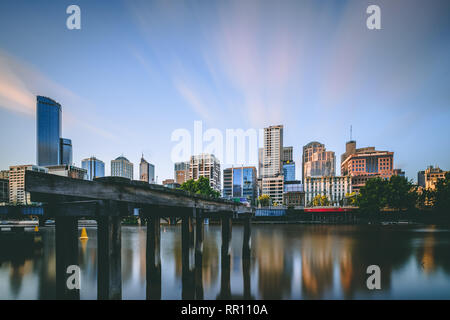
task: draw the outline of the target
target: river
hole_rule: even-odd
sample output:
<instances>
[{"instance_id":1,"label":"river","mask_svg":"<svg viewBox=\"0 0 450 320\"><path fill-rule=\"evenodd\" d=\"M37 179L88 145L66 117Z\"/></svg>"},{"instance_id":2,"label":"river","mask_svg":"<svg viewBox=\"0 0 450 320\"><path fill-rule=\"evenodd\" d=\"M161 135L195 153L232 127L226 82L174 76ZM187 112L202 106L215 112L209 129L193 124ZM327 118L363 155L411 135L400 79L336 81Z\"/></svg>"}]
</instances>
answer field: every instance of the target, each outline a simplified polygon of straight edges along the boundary
<instances>
[{"instance_id":1,"label":"river","mask_svg":"<svg viewBox=\"0 0 450 320\"><path fill-rule=\"evenodd\" d=\"M250 280L246 284L252 299L450 299L450 229L436 226L402 225L375 226L367 225L346 226L340 225L262 224L253 224L252 229L252 254L248 272ZM34 240L0 238L0 299L55 299L55 262L54 227L40 228L40 239ZM145 251L146 235L145 227L122 226L122 299L145 299L146 293ZM181 299L181 226L161 225L162 299ZM204 236L203 275L204 299L216 299L221 290L221 265L220 260L221 234L219 225L206 225ZM89 240L80 242L79 257L81 272L81 299L97 299L97 250L96 227L87 229ZM235 225L232 232L231 271L230 283L232 298L241 298L244 292L243 267L241 256L243 226ZM366 283L368 276L366 270L369 265L379 265L381 272L381 290L368 290Z\"/></svg>"}]
</instances>

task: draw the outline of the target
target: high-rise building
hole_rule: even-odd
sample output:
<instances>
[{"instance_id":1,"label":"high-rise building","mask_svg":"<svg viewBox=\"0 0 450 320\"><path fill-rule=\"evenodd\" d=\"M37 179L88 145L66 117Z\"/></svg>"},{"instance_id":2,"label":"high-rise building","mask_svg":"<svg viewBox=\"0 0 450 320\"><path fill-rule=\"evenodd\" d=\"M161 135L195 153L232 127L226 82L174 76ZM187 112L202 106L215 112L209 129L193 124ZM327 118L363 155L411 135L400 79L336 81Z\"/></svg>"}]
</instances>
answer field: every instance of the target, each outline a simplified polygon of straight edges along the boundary
<instances>
[{"instance_id":1,"label":"high-rise building","mask_svg":"<svg viewBox=\"0 0 450 320\"><path fill-rule=\"evenodd\" d=\"M283 162L283 171L284 181L294 181L295 179L295 163L296 162L287 160Z\"/></svg>"},{"instance_id":2,"label":"high-rise building","mask_svg":"<svg viewBox=\"0 0 450 320\"><path fill-rule=\"evenodd\" d=\"M55 101L49 98L41 96L37 96L37 162L38 166L57 165L61 164L60 151L61 123L61 105Z\"/></svg>"},{"instance_id":3,"label":"high-rise building","mask_svg":"<svg viewBox=\"0 0 450 320\"><path fill-rule=\"evenodd\" d=\"M262 177L263 159L263 154L264 148L259 148L258 151L258 170L257 175L258 173L258 179L261 179Z\"/></svg>"},{"instance_id":4,"label":"high-rise building","mask_svg":"<svg viewBox=\"0 0 450 320\"><path fill-rule=\"evenodd\" d=\"M257 184L256 167L234 167L232 168L228 168L223 171L223 196L228 199L235 198L246 198L250 204L256 204L257 190Z\"/></svg>"},{"instance_id":5,"label":"high-rise building","mask_svg":"<svg viewBox=\"0 0 450 320\"><path fill-rule=\"evenodd\" d=\"M282 174L283 148L283 125L278 125L274 126L270 126L264 129L264 142L262 166L262 178L269 177L274 177L278 175Z\"/></svg>"},{"instance_id":6,"label":"high-rise building","mask_svg":"<svg viewBox=\"0 0 450 320\"><path fill-rule=\"evenodd\" d=\"M188 161L184 162L179 162L174 164L174 178L175 182L181 185L182 184L188 180L189 180L189 168L190 162Z\"/></svg>"},{"instance_id":7,"label":"high-rise building","mask_svg":"<svg viewBox=\"0 0 450 320\"><path fill-rule=\"evenodd\" d=\"M368 147L356 149L356 142L351 141L351 148L347 150L343 155L347 157L341 162L341 174L344 176L352 176L352 190L358 192L362 186L364 186L367 180L374 177L380 177L386 179L390 178L394 173L394 152L375 150L375 147Z\"/></svg>"},{"instance_id":8,"label":"high-rise building","mask_svg":"<svg viewBox=\"0 0 450 320\"><path fill-rule=\"evenodd\" d=\"M60 164L71 165L72 165L72 142L70 139L60 138Z\"/></svg>"},{"instance_id":9,"label":"high-rise building","mask_svg":"<svg viewBox=\"0 0 450 320\"><path fill-rule=\"evenodd\" d=\"M87 172L87 180L92 180L96 178L103 177L105 176L105 166L104 162L100 160L93 156L89 158L87 158L82 160L82 168L86 170Z\"/></svg>"},{"instance_id":10,"label":"high-rise building","mask_svg":"<svg viewBox=\"0 0 450 320\"><path fill-rule=\"evenodd\" d=\"M205 177L209 179L210 185L215 190L220 192L221 188L221 181L220 177L221 173L220 168L220 163L218 159L212 154L207 154L201 153L203 154L191 156L189 167L189 179L197 180L201 176Z\"/></svg>"},{"instance_id":11,"label":"high-rise building","mask_svg":"<svg viewBox=\"0 0 450 320\"><path fill-rule=\"evenodd\" d=\"M86 180L87 178L87 170L82 168L77 167L72 165L62 164L63 165L46 166L47 170L48 168L48 173L51 174L78 179Z\"/></svg>"},{"instance_id":12,"label":"high-rise building","mask_svg":"<svg viewBox=\"0 0 450 320\"><path fill-rule=\"evenodd\" d=\"M27 205L31 204L30 194L25 191L25 172L28 170L46 173L49 173L47 168L34 165L19 165L17 166L10 166L9 183L9 202L14 204Z\"/></svg>"},{"instance_id":13,"label":"high-rise building","mask_svg":"<svg viewBox=\"0 0 450 320\"><path fill-rule=\"evenodd\" d=\"M143 155L142 154L140 165L140 180L143 181L150 183L155 183L155 170L154 165L146 161L143 157Z\"/></svg>"},{"instance_id":14,"label":"high-rise building","mask_svg":"<svg viewBox=\"0 0 450 320\"><path fill-rule=\"evenodd\" d=\"M309 143L303 147L302 162L302 181L304 182L307 176L309 177L335 176L335 169L336 165L335 160L335 153L332 151L326 151L325 145L315 141Z\"/></svg>"},{"instance_id":15,"label":"high-rise building","mask_svg":"<svg viewBox=\"0 0 450 320\"><path fill-rule=\"evenodd\" d=\"M260 180L259 184L262 195L268 195L272 198L272 202L276 202L280 205L283 204L283 184L284 178L283 163L285 159L292 160L292 147L283 148L283 125L275 125L264 128L264 141L262 150L259 153L259 160L261 168L259 176Z\"/></svg>"},{"instance_id":16,"label":"high-rise building","mask_svg":"<svg viewBox=\"0 0 450 320\"><path fill-rule=\"evenodd\" d=\"M9 178L9 170L1 170L0 173L0 179L4 179L8 180Z\"/></svg>"},{"instance_id":17,"label":"high-rise building","mask_svg":"<svg viewBox=\"0 0 450 320\"><path fill-rule=\"evenodd\" d=\"M352 192L352 178L349 176L325 176L321 177L306 177L304 182L305 200L307 206L311 203L315 196L319 195L323 196L324 194L328 199L331 205L338 205L342 204L346 194Z\"/></svg>"},{"instance_id":18,"label":"high-rise building","mask_svg":"<svg viewBox=\"0 0 450 320\"><path fill-rule=\"evenodd\" d=\"M111 159L111 176L115 176L129 178L127 179L133 180L133 163L131 163L128 159L123 156L121 156L112 161Z\"/></svg>"}]
</instances>

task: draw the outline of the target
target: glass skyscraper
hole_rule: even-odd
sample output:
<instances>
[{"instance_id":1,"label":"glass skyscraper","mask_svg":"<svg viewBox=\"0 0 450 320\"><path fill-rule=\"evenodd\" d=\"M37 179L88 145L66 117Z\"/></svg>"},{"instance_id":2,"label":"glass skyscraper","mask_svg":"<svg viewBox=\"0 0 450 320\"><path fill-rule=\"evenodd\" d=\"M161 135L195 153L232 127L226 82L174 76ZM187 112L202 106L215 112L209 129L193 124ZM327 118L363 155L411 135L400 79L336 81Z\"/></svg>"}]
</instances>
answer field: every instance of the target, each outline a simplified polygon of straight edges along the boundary
<instances>
[{"instance_id":1,"label":"glass skyscraper","mask_svg":"<svg viewBox=\"0 0 450 320\"><path fill-rule=\"evenodd\" d=\"M129 178L127 179L133 180L133 163L132 163L126 158L122 156L121 156L111 161L111 176L115 176Z\"/></svg>"},{"instance_id":2,"label":"glass skyscraper","mask_svg":"<svg viewBox=\"0 0 450 320\"><path fill-rule=\"evenodd\" d=\"M89 180L93 180L94 178L103 177L105 176L105 166L104 162L94 157L91 157L86 159L82 160L82 168L87 170L87 179Z\"/></svg>"},{"instance_id":3,"label":"glass skyscraper","mask_svg":"<svg viewBox=\"0 0 450 320\"><path fill-rule=\"evenodd\" d=\"M295 162L293 161L285 161L283 164L283 171L284 181L294 181L295 179Z\"/></svg>"},{"instance_id":4,"label":"glass skyscraper","mask_svg":"<svg viewBox=\"0 0 450 320\"><path fill-rule=\"evenodd\" d=\"M60 149L61 125L61 105L55 101L49 98L41 96L37 96L37 165L42 166L57 165L61 164Z\"/></svg>"},{"instance_id":5,"label":"glass skyscraper","mask_svg":"<svg viewBox=\"0 0 450 320\"><path fill-rule=\"evenodd\" d=\"M70 139L61 138L60 141L60 158L61 164L71 165L72 163L72 143Z\"/></svg>"}]
</instances>

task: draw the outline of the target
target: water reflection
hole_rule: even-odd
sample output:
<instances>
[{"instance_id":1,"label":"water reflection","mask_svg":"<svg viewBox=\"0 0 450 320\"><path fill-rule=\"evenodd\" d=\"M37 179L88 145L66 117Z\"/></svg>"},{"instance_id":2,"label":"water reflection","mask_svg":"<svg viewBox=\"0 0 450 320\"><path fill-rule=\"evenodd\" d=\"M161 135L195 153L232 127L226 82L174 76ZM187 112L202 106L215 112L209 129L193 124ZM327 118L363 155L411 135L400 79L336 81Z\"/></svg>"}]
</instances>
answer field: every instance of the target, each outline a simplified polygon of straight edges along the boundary
<instances>
[{"instance_id":1,"label":"water reflection","mask_svg":"<svg viewBox=\"0 0 450 320\"><path fill-rule=\"evenodd\" d=\"M450 230L434 226L330 226L308 225L252 225L252 252L250 257L242 260L242 226L234 226L228 267L223 271L221 251L221 228L216 225L205 226L201 276L204 299L215 299L226 295L232 298L269 299L346 299L375 298L407 299L411 298L450 299ZM31 232L13 235L4 232L0 234L0 299L56 299L54 228L42 228L38 238ZM124 299L146 299L146 227L122 227L122 279ZM162 299L180 299L182 290L181 227L162 225L161 231ZM87 228L89 239L80 243L78 260L82 271L81 286L81 299L97 299L97 237L95 228ZM369 291L366 286L366 267L374 263L381 268L381 291Z\"/></svg>"}]
</instances>

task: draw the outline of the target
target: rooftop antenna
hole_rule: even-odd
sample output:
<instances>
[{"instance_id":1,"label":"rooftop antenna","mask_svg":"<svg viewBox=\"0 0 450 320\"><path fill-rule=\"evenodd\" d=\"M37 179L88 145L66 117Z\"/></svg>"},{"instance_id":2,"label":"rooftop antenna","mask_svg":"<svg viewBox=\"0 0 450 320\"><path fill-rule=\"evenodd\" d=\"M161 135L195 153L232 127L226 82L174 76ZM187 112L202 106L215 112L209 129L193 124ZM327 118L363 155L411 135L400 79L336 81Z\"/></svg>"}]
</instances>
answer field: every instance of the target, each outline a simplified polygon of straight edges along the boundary
<instances>
[{"instance_id":1,"label":"rooftop antenna","mask_svg":"<svg viewBox=\"0 0 450 320\"><path fill-rule=\"evenodd\" d=\"M352 141L352 124L350 127L350 141Z\"/></svg>"}]
</instances>

